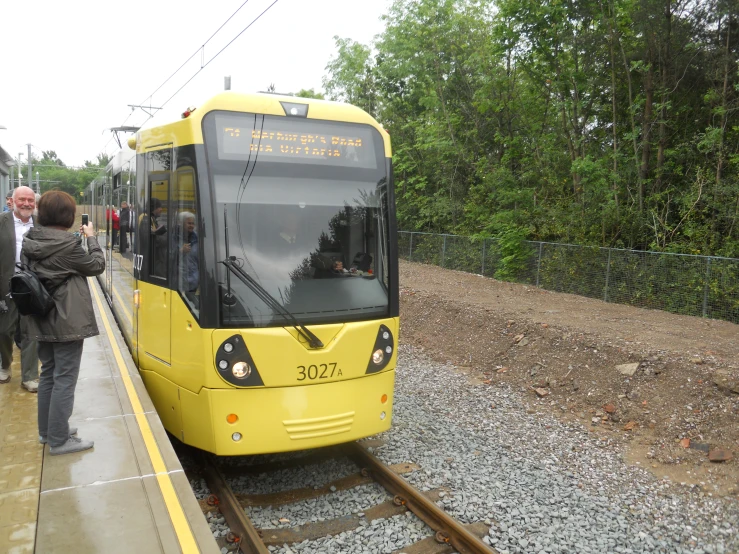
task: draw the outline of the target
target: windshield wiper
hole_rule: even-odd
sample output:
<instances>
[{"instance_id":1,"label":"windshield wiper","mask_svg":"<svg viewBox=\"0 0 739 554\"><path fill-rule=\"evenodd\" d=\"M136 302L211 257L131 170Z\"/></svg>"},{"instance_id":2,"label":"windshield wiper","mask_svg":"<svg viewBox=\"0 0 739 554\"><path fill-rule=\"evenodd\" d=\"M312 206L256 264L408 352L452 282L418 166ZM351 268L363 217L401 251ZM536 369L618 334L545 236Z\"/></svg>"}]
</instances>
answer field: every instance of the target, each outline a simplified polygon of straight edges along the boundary
<instances>
[{"instance_id":1,"label":"windshield wiper","mask_svg":"<svg viewBox=\"0 0 739 554\"><path fill-rule=\"evenodd\" d=\"M311 347L316 348L323 348L324 345L320 339L296 319L294 315L290 312L261 285L252 277L236 264L236 257L230 257L220 262L224 265L240 280L248 287L266 304L279 314L286 320L290 322L291 326L297 330L299 334L305 338Z\"/></svg>"}]
</instances>

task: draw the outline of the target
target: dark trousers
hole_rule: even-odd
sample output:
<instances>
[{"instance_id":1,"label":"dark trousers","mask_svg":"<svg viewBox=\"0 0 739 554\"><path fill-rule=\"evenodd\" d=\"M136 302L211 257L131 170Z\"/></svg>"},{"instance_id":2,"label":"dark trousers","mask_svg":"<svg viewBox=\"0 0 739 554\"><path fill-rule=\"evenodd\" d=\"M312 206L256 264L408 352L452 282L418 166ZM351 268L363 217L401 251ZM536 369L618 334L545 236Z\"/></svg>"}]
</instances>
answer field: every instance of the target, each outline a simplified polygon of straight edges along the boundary
<instances>
[{"instance_id":1,"label":"dark trousers","mask_svg":"<svg viewBox=\"0 0 739 554\"><path fill-rule=\"evenodd\" d=\"M8 307L8 312L4 314L0 315L0 357L2 360L2 369L9 369L11 365L13 357L13 343L20 325L20 317L16 307L12 300L8 299L6 303ZM38 365L37 342L22 337L20 341L21 359L21 380L24 382L34 380L38 378Z\"/></svg>"},{"instance_id":2,"label":"dark trousers","mask_svg":"<svg viewBox=\"0 0 739 554\"><path fill-rule=\"evenodd\" d=\"M114 246L118 244L119 229L112 229L112 246Z\"/></svg>"},{"instance_id":3,"label":"dark trousers","mask_svg":"<svg viewBox=\"0 0 739 554\"><path fill-rule=\"evenodd\" d=\"M129 231L127 226L121 226L120 233L120 254L124 254L128 248L128 235Z\"/></svg>"},{"instance_id":4,"label":"dark trousers","mask_svg":"<svg viewBox=\"0 0 739 554\"><path fill-rule=\"evenodd\" d=\"M84 340L64 342L38 342L38 354L41 361L41 372L39 380L38 397L38 419L39 435L47 438L50 446L61 446L69 439L69 419L73 411L75 391L79 373Z\"/></svg>"}]
</instances>

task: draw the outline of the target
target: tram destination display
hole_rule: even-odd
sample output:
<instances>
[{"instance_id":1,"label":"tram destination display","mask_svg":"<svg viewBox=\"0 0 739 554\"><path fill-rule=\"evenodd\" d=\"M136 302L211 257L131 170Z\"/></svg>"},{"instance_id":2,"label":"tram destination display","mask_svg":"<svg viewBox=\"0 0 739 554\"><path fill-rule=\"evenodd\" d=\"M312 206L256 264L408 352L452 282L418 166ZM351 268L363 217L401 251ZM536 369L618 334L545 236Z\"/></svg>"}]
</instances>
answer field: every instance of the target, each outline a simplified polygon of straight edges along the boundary
<instances>
[{"instance_id":1,"label":"tram destination display","mask_svg":"<svg viewBox=\"0 0 739 554\"><path fill-rule=\"evenodd\" d=\"M240 160L257 159L264 162L304 163L363 168L374 168L377 163L373 130L367 126L302 119L298 120L272 116L250 115L219 115L215 119L219 158L223 160Z\"/></svg>"}]
</instances>

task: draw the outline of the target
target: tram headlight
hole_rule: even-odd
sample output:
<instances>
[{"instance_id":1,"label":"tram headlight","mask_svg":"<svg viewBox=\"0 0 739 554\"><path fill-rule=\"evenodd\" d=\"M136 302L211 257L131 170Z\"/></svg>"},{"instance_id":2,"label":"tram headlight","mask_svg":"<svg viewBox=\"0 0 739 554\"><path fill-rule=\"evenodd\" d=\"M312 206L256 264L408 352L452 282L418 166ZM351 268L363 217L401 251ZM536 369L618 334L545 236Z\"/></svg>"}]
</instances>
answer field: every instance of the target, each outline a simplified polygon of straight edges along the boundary
<instances>
[{"instance_id":1,"label":"tram headlight","mask_svg":"<svg viewBox=\"0 0 739 554\"><path fill-rule=\"evenodd\" d=\"M371 353L366 372L366 374L376 373L384 370L393 358L395 347L392 331L385 325L380 325Z\"/></svg>"},{"instance_id":2,"label":"tram headlight","mask_svg":"<svg viewBox=\"0 0 739 554\"><path fill-rule=\"evenodd\" d=\"M233 386L240 387L256 387L264 385L257 366L248 349L244 337L240 334L235 334L227 338L221 339L215 353L215 363L220 377Z\"/></svg>"},{"instance_id":3,"label":"tram headlight","mask_svg":"<svg viewBox=\"0 0 739 554\"><path fill-rule=\"evenodd\" d=\"M251 367L248 363L244 362L236 362L232 367L232 372L235 377L239 379L244 379L248 378L251 373Z\"/></svg>"}]
</instances>

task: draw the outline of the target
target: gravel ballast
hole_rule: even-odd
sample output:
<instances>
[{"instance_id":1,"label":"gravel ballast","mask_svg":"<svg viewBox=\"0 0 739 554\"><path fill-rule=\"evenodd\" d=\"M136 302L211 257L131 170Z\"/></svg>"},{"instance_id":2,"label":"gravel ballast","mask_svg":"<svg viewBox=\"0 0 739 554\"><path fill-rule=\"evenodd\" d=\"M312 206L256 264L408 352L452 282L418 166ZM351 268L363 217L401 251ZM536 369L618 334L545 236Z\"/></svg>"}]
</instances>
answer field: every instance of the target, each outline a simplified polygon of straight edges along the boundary
<instances>
[{"instance_id":1,"label":"gravel ballast","mask_svg":"<svg viewBox=\"0 0 739 554\"><path fill-rule=\"evenodd\" d=\"M621 452L593 435L578 424L561 424L552 417L528 413L524 394L505 385L471 385L454 368L430 361L408 347L401 347L393 428L386 434L387 444L375 453L387 464L413 461L424 468L405 477L422 490L446 486L453 492L440 501L449 514L465 523L487 520L491 522L488 540L500 553L631 552L726 553L739 551L739 506L731 499L712 498L695 488L656 479L646 471L624 464Z\"/></svg>"},{"instance_id":2,"label":"gravel ballast","mask_svg":"<svg viewBox=\"0 0 739 554\"><path fill-rule=\"evenodd\" d=\"M445 488L451 491L439 500L448 513L464 523L483 521L491 526L484 540L502 554L523 553L703 553L726 554L739 552L739 507L735 500L714 498L697 488L660 480L640 468L626 465L620 447L599 439L578 423L566 424L526 408L531 397L502 383L473 385L453 367L428 360L420 351L400 346L392 430L380 436L387 443L373 452L387 464L414 462L422 469L403 476L421 490ZM332 537L269 549L275 553L376 553L396 551L429 535L429 529L411 514L381 520L363 521L358 529ZM384 501L385 495L374 485L336 492L326 497L270 509L249 509L256 526L281 527L342 516ZM324 464L326 472L296 468L232 485L246 492L273 492L306 486L320 486L357 470L347 459ZM202 482L192 482L198 497L208 493ZM221 525L214 526L214 535L225 533Z\"/></svg>"}]
</instances>

